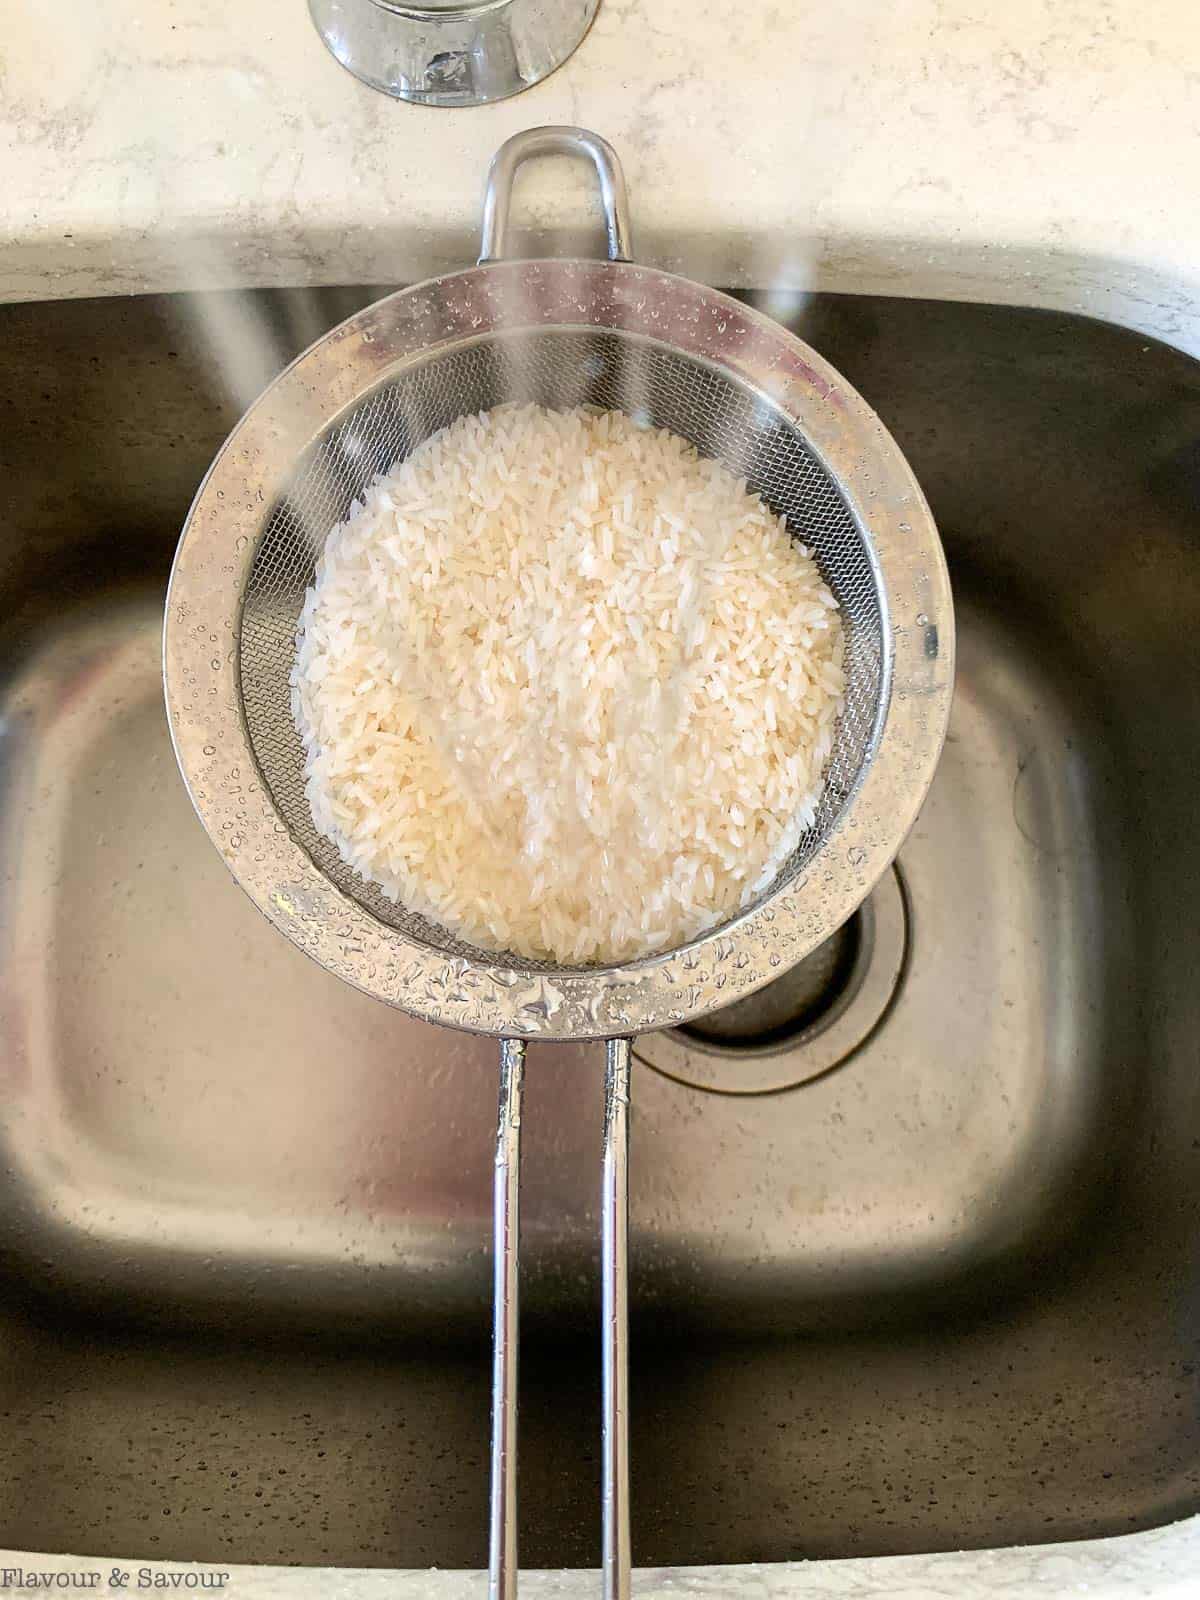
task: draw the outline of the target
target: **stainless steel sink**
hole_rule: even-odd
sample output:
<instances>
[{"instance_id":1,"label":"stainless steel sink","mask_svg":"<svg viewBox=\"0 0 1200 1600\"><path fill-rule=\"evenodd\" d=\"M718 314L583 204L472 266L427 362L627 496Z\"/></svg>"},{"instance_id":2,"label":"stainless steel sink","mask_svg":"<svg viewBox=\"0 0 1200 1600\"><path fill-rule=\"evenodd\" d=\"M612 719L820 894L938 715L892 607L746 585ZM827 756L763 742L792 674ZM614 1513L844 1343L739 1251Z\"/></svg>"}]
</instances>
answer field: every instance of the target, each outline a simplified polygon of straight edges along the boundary
<instances>
[{"instance_id":1,"label":"stainless steel sink","mask_svg":"<svg viewBox=\"0 0 1200 1600\"><path fill-rule=\"evenodd\" d=\"M713 1031L645 1040L635 1078L633 1470L635 1560L683 1564L924 1550L1126 1532L1200 1507L1200 1109L1196 795L1200 616L1200 367L1178 353L1095 323L1025 311L821 296L793 309L794 324L866 393L907 450L942 527L958 598L961 665L950 743L920 824L864 916L784 993ZM4 538L0 542L0 1064L6 1081L0 1111L0 1543L19 1548L228 1560L456 1567L485 1563L490 1171L495 1047L378 1008L304 961L243 900L193 818L169 748L159 684L160 597L190 493L247 394L311 337L369 297L366 290L33 305L2 310ZM524 1206L523 1559L528 1565L593 1565L598 1547L597 1155L601 1106L594 1052L548 1047L530 1052Z\"/></svg>"}]
</instances>

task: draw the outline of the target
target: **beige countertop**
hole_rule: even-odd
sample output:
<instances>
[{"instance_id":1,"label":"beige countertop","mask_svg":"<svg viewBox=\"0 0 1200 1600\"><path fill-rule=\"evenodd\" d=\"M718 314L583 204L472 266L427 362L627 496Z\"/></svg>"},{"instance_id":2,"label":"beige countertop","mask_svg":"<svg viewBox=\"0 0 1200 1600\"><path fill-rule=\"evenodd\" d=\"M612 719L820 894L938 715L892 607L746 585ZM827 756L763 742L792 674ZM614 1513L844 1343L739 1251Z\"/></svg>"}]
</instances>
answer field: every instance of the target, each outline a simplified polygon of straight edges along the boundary
<instances>
[{"instance_id":1,"label":"beige countertop","mask_svg":"<svg viewBox=\"0 0 1200 1600\"><path fill-rule=\"evenodd\" d=\"M825 8L752 0L729 6L686 0L607 0L577 55L535 90L488 109L447 111L400 105L358 83L328 56L299 1L90 0L64 20L33 0L9 0L0 71L0 299L17 299L218 285L415 280L472 260L483 171L494 148L515 129L545 121L589 124L614 142L628 170L640 258L729 286L875 291L1021 302L1089 312L1200 350L1200 214L1195 205L1200 113L1200 23L1189 0L1009 0L847 0ZM521 203L544 230L569 224L585 211L581 178L555 162L523 182Z\"/></svg>"},{"instance_id":2,"label":"beige countertop","mask_svg":"<svg viewBox=\"0 0 1200 1600\"><path fill-rule=\"evenodd\" d=\"M1035 304L1111 318L1200 354L1200 23L1191 0L1009 0L855 0L805 8L780 0L604 0L594 28L570 63L533 91L490 109L447 112L401 106L358 84L325 53L299 0L98 0L55 12L32 0L9 0L0 50L0 300L220 286L416 280L474 259L482 179L491 153L515 129L544 122L584 123L610 138L627 168L640 259L731 287L886 292ZM1192 1595L1200 1562L1200 1519L1125 1539L969 1555L638 1575L637 1594L1019 1597ZM233 1596L476 1596L487 1591L478 1576L239 1569L223 1590ZM558 162L522 178L520 201L543 248L555 233L584 248L585 179ZM530 1595L581 1596L595 1591L594 1575L532 1575ZM80 1572L139 1564L0 1554L4 1564Z\"/></svg>"}]
</instances>

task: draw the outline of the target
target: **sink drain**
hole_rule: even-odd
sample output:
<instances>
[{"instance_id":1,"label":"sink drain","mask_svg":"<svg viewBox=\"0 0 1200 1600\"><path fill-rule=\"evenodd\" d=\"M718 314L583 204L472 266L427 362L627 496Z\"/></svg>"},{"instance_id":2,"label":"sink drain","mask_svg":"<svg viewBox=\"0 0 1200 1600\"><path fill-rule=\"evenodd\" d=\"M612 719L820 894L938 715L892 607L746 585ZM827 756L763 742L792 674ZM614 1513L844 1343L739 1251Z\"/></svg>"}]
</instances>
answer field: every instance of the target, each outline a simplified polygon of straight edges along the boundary
<instances>
[{"instance_id":1,"label":"sink drain","mask_svg":"<svg viewBox=\"0 0 1200 1600\"><path fill-rule=\"evenodd\" d=\"M908 915L901 879L893 867L857 913L839 931L795 967L754 994L684 1027L643 1036L633 1048L640 1061L664 1075L692 1087L725 1094L761 1094L792 1088L822 1075L848 1058L872 1034L888 1010L901 980L907 955Z\"/></svg>"}]
</instances>

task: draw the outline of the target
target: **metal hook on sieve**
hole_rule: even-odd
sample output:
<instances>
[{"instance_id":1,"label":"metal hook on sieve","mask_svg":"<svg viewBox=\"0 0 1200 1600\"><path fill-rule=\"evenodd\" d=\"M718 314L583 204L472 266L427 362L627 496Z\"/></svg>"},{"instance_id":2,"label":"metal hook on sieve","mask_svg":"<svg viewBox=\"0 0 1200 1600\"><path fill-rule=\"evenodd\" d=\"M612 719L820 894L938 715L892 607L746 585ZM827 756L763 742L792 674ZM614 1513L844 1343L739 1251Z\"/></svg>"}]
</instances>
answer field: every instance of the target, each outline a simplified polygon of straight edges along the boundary
<instances>
[{"instance_id":1,"label":"metal hook on sieve","mask_svg":"<svg viewBox=\"0 0 1200 1600\"><path fill-rule=\"evenodd\" d=\"M632 260L632 234L624 175L615 151L607 141L593 132L573 126L549 126L525 130L509 138L496 152L489 167L484 196L479 264L483 265L506 258L510 203L515 176L520 166L530 158L549 154L582 155L591 162L597 177L605 223L608 258L615 262Z\"/></svg>"}]
</instances>

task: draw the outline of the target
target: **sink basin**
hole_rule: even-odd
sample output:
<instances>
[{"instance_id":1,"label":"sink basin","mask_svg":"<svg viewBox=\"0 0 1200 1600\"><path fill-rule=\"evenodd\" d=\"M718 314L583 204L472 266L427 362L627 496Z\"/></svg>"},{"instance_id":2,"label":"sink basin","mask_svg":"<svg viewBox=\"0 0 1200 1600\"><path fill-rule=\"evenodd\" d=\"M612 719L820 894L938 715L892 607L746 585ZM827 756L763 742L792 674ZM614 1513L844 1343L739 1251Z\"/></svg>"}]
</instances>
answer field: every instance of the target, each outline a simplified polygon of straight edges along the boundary
<instances>
[{"instance_id":1,"label":"sink basin","mask_svg":"<svg viewBox=\"0 0 1200 1600\"><path fill-rule=\"evenodd\" d=\"M794 1023L654 1038L637 1047L632 1195L633 1541L638 1564L699 1564L931 1550L1114 1534L1200 1508L1200 1106L1195 795L1200 607L1200 367L1179 353L1099 323L1021 310L823 296L771 306L847 374L892 427L932 502L956 586L961 666L949 741L933 790L897 868L811 982ZM0 543L0 1275L0 1543L15 1548L234 1562L460 1567L486 1564L490 1189L496 1046L407 1019L342 986L287 945L241 896L193 817L170 751L159 683L160 602L189 496L242 404L299 348L372 295L365 289L94 301L3 308L6 535ZM523 1239L522 1562L531 1566L593 1565L598 1551L598 1202L601 1084L596 1050L533 1046L528 1071Z\"/></svg>"}]
</instances>

